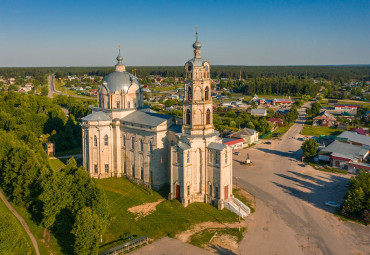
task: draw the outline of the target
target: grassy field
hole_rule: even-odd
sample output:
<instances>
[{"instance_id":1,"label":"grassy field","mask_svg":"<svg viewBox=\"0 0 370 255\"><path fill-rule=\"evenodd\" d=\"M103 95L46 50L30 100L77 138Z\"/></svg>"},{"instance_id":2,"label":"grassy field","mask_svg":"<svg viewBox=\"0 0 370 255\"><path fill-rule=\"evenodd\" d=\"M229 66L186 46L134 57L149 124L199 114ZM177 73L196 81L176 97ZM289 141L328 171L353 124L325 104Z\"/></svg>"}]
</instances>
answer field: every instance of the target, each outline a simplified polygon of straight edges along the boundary
<instances>
[{"instance_id":1,"label":"grassy field","mask_svg":"<svg viewBox=\"0 0 370 255\"><path fill-rule=\"evenodd\" d=\"M314 136L327 135L325 136L332 135L337 135L341 133L343 131L334 128L328 127L314 126L305 124L303 128L301 134L303 135Z\"/></svg>"},{"instance_id":2,"label":"grassy field","mask_svg":"<svg viewBox=\"0 0 370 255\"><path fill-rule=\"evenodd\" d=\"M21 224L3 202L1 199L0 202L0 254L36 254L33 247L31 242L27 234Z\"/></svg>"},{"instance_id":3,"label":"grassy field","mask_svg":"<svg viewBox=\"0 0 370 255\"><path fill-rule=\"evenodd\" d=\"M58 254L64 254L61 249L56 238L50 232L45 230L42 226L38 225L33 221L31 216L27 211L25 208L17 206L13 204L12 205L23 218L26 222L31 232L34 236L38 244L40 253L41 255ZM25 253L20 253L23 254Z\"/></svg>"},{"instance_id":4,"label":"grassy field","mask_svg":"<svg viewBox=\"0 0 370 255\"><path fill-rule=\"evenodd\" d=\"M145 235L151 238L155 239L166 236L174 237L178 233L184 231L193 225L202 222L210 221L217 222L233 222L237 221L237 216L233 213L227 210L218 210L214 207L208 204L202 203L194 203L185 208L176 200L164 200L156 206L156 209L146 216L137 219L138 215L129 212L128 209L146 203L151 203L165 198L158 193L153 191L151 195L141 186L134 184L123 178L110 178L98 180L99 187L105 190L108 202L108 208L110 212L110 220L107 229L103 235L103 243L100 248L100 252L125 242L125 237L130 235L137 236Z\"/></svg>"},{"instance_id":5,"label":"grassy field","mask_svg":"<svg viewBox=\"0 0 370 255\"><path fill-rule=\"evenodd\" d=\"M233 191L233 195L242 202L246 205L251 209L251 213L255 212L253 197L250 197L248 198L242 194L242 190L239 188L234 188Z\"/></svg>"},{"instance_id":6,"label":"grassy field","mask_svg":"<svg viewBox=\"0 0 370 255\"><path fill-rule=\"evenodd\" d=\"M58 171L65 166L65 163L63 162L59 159L55 158L56 159L49 159L49 162L51 167L54 171Z\"/></svg>"},{"instance_id":7,"label":"grassy field","mask_svg":"<svg viewBox=\"0 0 370 255\"><path fill-rule=\"evenodd\" d=\"M263 138L263 139L268 140L272 138L273 136L273 134L278 133L280 133L280 137L289 130L294 123L290 123L292 124L288 124L287 126L283 126L279 128L278 128L275 130L270 134Z\"/></svg>"},{"instance_id":8,"label":"grassy field","mask_svg":"<svg viewBox=\"0 0 370 255\"><path fill-rule=\"evenodd\" d=\"M340 104L344 104L361 105L369 105L369 102L360 101L354 100L338 100L338 103ZM322 99L318 102L321 104L328 105L328 99Z\"/></svg>"}]
</instances>

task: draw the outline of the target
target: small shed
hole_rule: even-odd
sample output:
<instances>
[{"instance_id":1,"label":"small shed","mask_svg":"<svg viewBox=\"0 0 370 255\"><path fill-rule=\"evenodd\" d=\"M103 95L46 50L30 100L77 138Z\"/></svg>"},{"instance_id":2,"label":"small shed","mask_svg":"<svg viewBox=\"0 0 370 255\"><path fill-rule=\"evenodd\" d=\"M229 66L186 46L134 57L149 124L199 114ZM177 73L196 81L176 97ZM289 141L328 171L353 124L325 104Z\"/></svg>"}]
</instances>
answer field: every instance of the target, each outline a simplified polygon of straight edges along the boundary
<instances>
[{"instance_id":1,"label":"small shed","mask_svg":"<svg viewBox=\"0 0 370 255\"><path fill-rule=\"evenodd\" d=\"M55 143L53 142L46 142L44 145L45 152L48 154L46 155L53 156L55 155Z\"/></svg>"}]
</instances>

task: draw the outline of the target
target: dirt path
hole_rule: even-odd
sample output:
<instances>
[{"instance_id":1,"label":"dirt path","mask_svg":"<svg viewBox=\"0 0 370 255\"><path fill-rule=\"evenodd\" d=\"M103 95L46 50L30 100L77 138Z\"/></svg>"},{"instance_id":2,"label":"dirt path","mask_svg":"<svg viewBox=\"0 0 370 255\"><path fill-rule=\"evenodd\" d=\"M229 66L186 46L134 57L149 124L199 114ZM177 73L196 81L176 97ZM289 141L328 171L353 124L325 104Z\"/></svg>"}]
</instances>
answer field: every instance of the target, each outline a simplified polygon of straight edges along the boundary
<instances>
[{"instance_id":1,"label":"dirt path","mask_svg":"<svg viewBox=\"0 0 370 255\"><path fill-rule=\"evenodd\" d=\"M145 217L150 214L156 210L156 206L166 199L162 199L155 202L149 203L147 203L133 207L129 208L128 211L134 214L137 214L137 218L136 216L135 219L136 221L141 218Z\"/></svg>"},{"instance_id":2,"label":"dirt path","mask_svg":"<svg viewBox=\"0 0 370 255\"><path fill-rule=\"evenodd\" d=\"M36 240L33 235L30 231L28 226L25 221L12 206L7 200L1 191L0 192L0 197L1 199L13 214L18 220L21 224L30 238L31 241L34 247L35 251L37 255L40 255L39 249Z\"/></svg>"}]
</instances>

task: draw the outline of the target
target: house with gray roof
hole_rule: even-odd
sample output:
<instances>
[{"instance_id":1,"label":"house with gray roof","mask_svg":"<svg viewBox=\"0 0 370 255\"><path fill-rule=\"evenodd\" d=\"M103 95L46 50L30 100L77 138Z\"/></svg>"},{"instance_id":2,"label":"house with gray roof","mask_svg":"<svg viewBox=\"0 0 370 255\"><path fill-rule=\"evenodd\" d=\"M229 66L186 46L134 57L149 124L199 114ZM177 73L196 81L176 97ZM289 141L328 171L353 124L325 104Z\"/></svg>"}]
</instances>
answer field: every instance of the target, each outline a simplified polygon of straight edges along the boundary
<instances>
[{"instance_id":1,"label":"house with gray roof","mask_svg":"<svg viewBox=\"0 0 370 255\"><path fill-rule=\"evenodd\" d=\"M256 116L267 116L267 110L265 109L252 109L251 111L251 115Z\"/></svg>"},{"instance_id":2,"label":"house with gray roof","mask_svg":"<svg viewBox=\"0 0 370 255\"><path fill-rule=\"evenodd\" d=\"M258 142L258 134L259 134L256 130L247 128L244 128L228 136L231 138L240 138L244 139L244 144L249 145L247 144L252 144Z\"/></svg>"},{"instance_id":3,"label":"house with gray roof","mask_svg":"<svg viewBox=\"0 0 370 255\"><path fill-rule=\"evenodd\" d=\"M331 166L334 167L344 169L348 171L349 163L360 163L365 161L369 155L370 146L362 145L364 146L359 146L341 142L339 141L335 141L326 147L321 149L318 156L319 160L329 161Z\"/></svg>"},{"instance_id":4,"label":"house with gray roof","mask_svg":"<svg viewBox=\"0 0 370 255\"><path fill-rule=\"evenodd\" d=\"M370 136L361 135L356 132L352 131L343 131L339 136L338 134L337 139L343 142L349 143L349 144L361 146L364 145L370 146Z\"/></svg>"}]
</instances>

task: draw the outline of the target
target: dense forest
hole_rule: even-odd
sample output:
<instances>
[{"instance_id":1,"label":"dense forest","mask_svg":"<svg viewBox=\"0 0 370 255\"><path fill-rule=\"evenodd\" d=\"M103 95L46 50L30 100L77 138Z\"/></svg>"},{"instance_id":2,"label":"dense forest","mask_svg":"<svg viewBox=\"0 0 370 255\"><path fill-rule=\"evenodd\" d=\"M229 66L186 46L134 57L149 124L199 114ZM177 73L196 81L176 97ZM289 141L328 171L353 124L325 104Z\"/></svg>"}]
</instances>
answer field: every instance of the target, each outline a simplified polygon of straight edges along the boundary
<instances>
[{"instance_id":1,"label":"dense forest","mask_svg":"<svg viewBox=\"0 0 370 255\"><path fill-rule=\"evenodd\" d=\"M261 78L286 77L291 76L296 77L323 78L327 80L347 80L351 79L364 80L370 80L370 65L345 65L341 66L211 66L211 78L220 78L237 79L241 76L242 79L253 78ZM57 77L69 75L82 75L86 74L90 75L105 76L114 70L114 67L47 67L43 68L0 68L0 76L10 77L15 76L21 76L42 74L55 73ZM139 66L135 67L126 67L131 73L132 69L136 69L137 76L142 78L151 75L159 75L165 77L184 77L184 66Z\"/></svg>"},{"instance_id":2,"label":"dense forest","mask_svg":"<svg viewBox=\"0 0 370 255\"><path fill-rule=\"evenodd\" d=\"M79 125L72 114L67 118L56 101L61 101L65 98L57 98L54 102L47 97L21 94L10 92L0 94L0 187L12 202L27 209L36 223L50 229L60 244L63 253L72 254L97 254L99 237L105 227L107 220L106 200L104 194L83 167L78 167L76 162L72 157L67 163L66 167L58 171L52 170L42 143L49 139L58 139L58 143L63 144L65 150L79 145L81 137ZM77 101L67 101L63 102L70 108L71 112L75 113L77 119L82 117L86 112L85 104Z\"/></svg>"}]
</instances>

